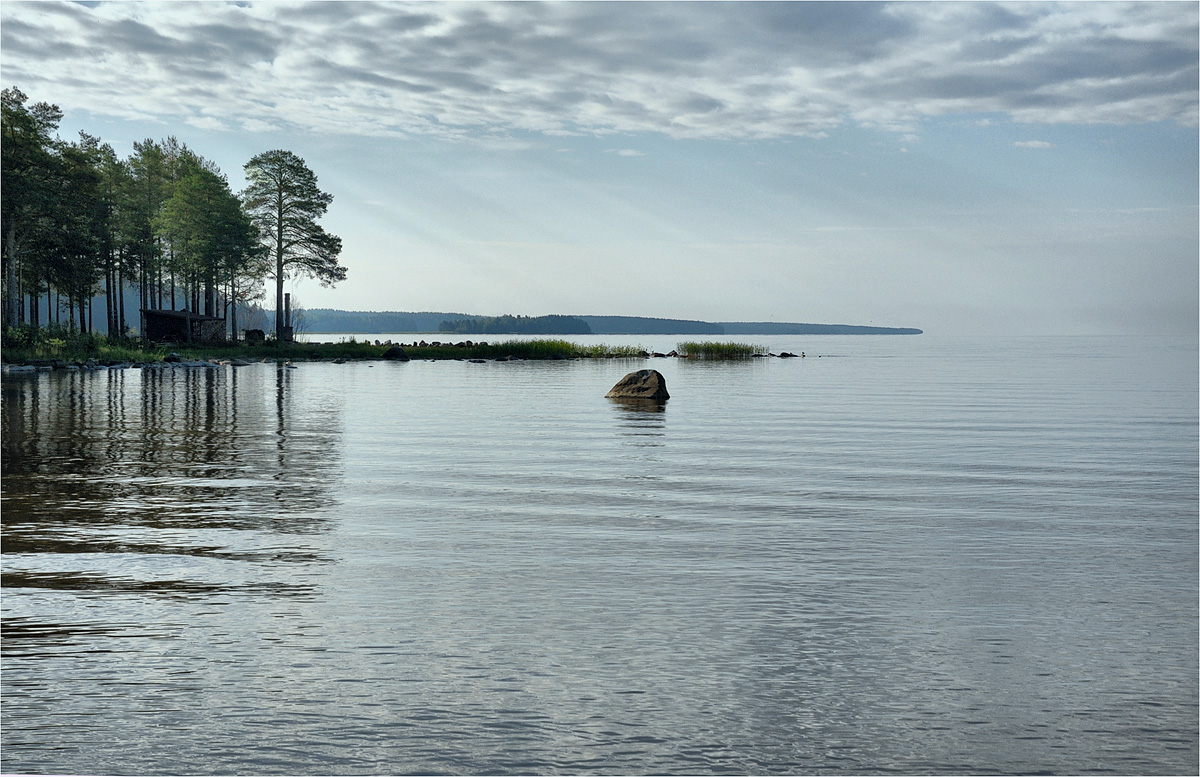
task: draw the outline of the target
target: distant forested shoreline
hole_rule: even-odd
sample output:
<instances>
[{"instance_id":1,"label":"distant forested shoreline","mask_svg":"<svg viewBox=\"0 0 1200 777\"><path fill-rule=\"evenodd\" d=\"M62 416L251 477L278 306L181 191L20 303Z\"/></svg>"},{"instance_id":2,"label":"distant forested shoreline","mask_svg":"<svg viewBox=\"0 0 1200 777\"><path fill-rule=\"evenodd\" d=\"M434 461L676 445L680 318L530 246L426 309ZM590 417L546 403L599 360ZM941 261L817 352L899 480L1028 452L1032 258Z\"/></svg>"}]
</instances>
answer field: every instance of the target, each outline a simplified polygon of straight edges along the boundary
<instances>
[{"instance_id":1,"label":"distant forested shoreline","mask_svg":"<svg viewBox=\"0 0 1200 777\"><path fill-rule=\"evenodd\" d=\"M586 322L576 317L556 315L533 317L504 315L499 317L467 317L459 319L442 321L437 328L439 332L458 334L593 334L592 330Z\"/></svg>"},{"instance_id":2,"label":"distant forested shoreline","mask_svg":"<svg viewBox=\"0 0 1200 777\"><path fill-rule=\"evenodd\" d=\"M778 322L710 322L695 320L621 316L555 315L532 317L507 315L485 316L449 312L351 311L323 308L303 310L304 330L314 333L331 333L391 334L396 333L506 334L536 334L731 335L754 334L787 335L908 335L923 334L921 329L851 325Z\"/></svg>"}]
</instances>

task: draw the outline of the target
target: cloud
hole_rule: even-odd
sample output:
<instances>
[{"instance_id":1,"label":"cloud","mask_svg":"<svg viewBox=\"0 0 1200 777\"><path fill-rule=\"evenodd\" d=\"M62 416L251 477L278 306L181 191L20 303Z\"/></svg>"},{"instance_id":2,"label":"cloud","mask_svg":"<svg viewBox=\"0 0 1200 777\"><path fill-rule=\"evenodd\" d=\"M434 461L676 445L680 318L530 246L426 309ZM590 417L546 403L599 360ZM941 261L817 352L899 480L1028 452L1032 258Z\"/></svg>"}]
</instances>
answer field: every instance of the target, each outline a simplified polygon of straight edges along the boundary
<instances>
[{"instance_id":1,"label":"cloud","mask_svg":"<svg viewBox=\"0 0 1200 777\"><path fill-rule=\"evenodd\" d=\"M1198 123L1197 6L1189 3L1092 3L995 5L982 3L521 3L279 2L248 4L115 2L86 6L67 2L9 2L0 7L0 60L6 79L38 98L104 115L248 126L291 127L313 132L388 136L535 133L554 135L651 132L676 137L754 139L820 134L851 122L911 133L922 118L952 114L999 114L1028 123Z\"/></svg>"},{"instance_id":2,"label":"cloud","mask_svg":"<svg viewBox=\"0 0 1200 777\"><path fill-rule=\"evenodd\" d=\"M1035 140L1031 140L1027 141L1019 141L1012 143L1016 147L1039 149L1047 149L1054 148L1054 144L1045 141Z\"/></svg>"},{"instance_id":3,"label":"cloud","mask_svg":"<svg viewBox=\"0 0 1200 777\"><path fill-rule=\"evenodd\" d=\"M219 131L227 129L226 125L219 119L211 116L196 116L188 119L189 124L199 129Z\"/></svg>"}]
</instances>

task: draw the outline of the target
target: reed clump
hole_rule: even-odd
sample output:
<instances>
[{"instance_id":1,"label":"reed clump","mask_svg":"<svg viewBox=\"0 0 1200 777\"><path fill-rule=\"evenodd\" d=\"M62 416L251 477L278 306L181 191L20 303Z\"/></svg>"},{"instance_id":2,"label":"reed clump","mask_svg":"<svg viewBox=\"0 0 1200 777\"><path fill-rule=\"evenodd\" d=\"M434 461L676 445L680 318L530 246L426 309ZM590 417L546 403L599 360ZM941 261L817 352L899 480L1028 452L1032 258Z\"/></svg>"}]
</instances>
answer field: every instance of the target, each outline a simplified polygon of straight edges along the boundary
<instances>
[{"instance_id":1,"label":"reed clump","mask_svg":"<svg viewBox=\"0 0 1200 777\"><path fill-rule=\"evenodd\" d=\"M763 346L744 343L710 342L689 342L678 343L676 350L680 357L687 358L709 360L735 360L748 359L758 356L764 356L768 355L768 349Z\"/></svg>"}]
</instances>

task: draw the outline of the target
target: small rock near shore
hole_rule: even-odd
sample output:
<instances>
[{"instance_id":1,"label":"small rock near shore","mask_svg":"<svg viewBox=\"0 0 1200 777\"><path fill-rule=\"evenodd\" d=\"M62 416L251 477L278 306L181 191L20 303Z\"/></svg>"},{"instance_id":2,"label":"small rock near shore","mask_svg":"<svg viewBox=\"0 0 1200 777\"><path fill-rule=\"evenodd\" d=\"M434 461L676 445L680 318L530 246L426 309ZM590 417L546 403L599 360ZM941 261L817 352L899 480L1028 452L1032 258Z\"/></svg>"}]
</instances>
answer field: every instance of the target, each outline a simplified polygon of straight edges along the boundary
<instances>
[{"instance_id":1,"label":"small rock near shore","mask_svg":"<svg viewBox=\"0 0 1200 777\"><path fill-rule=\"evenodd\" d=\"M606 398L619 399L643 399L661 401L670 399L663 376L657 370L643 369L628 374L620 381L606 394Z\"/></svg>"}]
</instances>

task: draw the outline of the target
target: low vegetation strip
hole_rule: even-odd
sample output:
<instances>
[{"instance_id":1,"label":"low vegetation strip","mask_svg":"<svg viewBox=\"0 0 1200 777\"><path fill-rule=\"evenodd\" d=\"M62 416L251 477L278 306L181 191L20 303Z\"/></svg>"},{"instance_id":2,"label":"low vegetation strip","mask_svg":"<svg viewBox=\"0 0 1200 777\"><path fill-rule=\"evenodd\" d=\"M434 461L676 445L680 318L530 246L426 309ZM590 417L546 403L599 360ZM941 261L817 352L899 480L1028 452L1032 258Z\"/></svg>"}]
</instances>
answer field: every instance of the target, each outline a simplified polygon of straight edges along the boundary
<instances>
[{"instance_id":1,"label":"low vegetation strip","mask_svg":"<svg viewBox=\"0 0 1200 777\"><path fill-rule=\"evenodd\" d=\"M240 360L252 361L271 360L292 361L369 360L383 359L388 351L397 345L403 349L405 358L414 360L463 359L526 359L530 360L640 358L647 356L644 350L635 346L582 345L563 340L517 340L495 343L464 341L456 343L444 342L380 343L350 341L334 343L279 342L190 344L184 343L154 344L134 338L110 338L96 334L82 334L59 328L18 327L5 329L2 353L4 363L43 365L66 364L146 364L166 361L176 355L185 361Z\"/></svg>"},{"instance_id":2,"label":"low vegetation strip","mask_svg":"<svg viewBox=\"0 0 1200 777\"><path fill-rule=\"evenodd\" d=\"M406 343L355 341L317 343L311 342L208 343L204 344L170 343L162 344L148 343L136 338L111 338L97 334L83 334L63 328L10 327L4 331L2 357L5 364L49 366L73 364L82 365L150 364L167 361L199 362L210 361L333 361L395 359L420 360L517 360L628 359L647 358L652 355L639 346L583 345L560 339L512 340L492 343L463 340L458 342L420 341ZM768 355L766 347L741 343L705 342L684 342L669 356L706 360L735 360Z\"/></svg>"}]
</instances>

